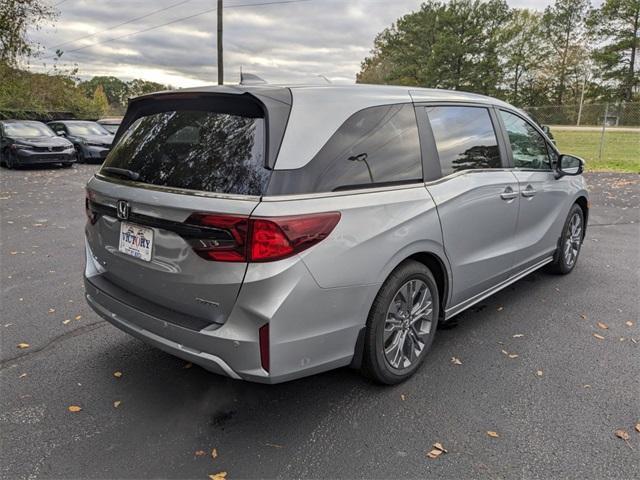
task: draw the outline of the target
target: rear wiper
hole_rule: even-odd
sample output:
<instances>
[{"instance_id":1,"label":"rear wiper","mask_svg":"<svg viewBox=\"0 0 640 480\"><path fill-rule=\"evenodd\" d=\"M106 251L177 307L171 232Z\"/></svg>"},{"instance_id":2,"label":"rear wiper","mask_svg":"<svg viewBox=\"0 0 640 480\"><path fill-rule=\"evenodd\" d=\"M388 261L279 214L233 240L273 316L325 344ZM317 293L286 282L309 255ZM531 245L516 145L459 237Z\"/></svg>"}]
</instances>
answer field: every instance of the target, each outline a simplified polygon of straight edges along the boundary
<instances>
[{"instance_id":1,"label":"rear wiper","mask_svg":"<svg viewBox=\"0 0 640 480\"><path fill-rule=\"evenodd\" d=\"M104 167L101 169L105 172L126 178L133 181L136 181L140 179L140 174L131 170L126 169L122 168L112 167Z\"/></svg>"}]
</instances>

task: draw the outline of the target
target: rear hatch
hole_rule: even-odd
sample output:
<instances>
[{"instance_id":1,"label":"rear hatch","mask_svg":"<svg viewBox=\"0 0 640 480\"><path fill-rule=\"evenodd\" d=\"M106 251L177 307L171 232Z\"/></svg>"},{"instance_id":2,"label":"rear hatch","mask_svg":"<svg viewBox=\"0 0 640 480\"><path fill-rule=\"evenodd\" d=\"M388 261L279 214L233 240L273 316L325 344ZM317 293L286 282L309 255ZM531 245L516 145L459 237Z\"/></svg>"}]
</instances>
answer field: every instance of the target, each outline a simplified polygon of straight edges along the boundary
<instances>
[{"instance_id":1,"label":"rear hatch","mask_svg":"<svg viewBox=\"0 0 640 480\"><path fill-rule=\"evenodd\" d=\"M259 202L270 178L269 159L277 153L290 107L290 92L286 89L266 89L250 93L245 89L222 87L207 92L197 91L166 93L143 97L132 101L114 142L114 147L100 170L87 186L87 242L100 274L87 279L103 291L132 306L167 321L195 330L223 324L231 311L239 292L247 267L243 244L248 218Z\"/></svg>"}]
</instances>

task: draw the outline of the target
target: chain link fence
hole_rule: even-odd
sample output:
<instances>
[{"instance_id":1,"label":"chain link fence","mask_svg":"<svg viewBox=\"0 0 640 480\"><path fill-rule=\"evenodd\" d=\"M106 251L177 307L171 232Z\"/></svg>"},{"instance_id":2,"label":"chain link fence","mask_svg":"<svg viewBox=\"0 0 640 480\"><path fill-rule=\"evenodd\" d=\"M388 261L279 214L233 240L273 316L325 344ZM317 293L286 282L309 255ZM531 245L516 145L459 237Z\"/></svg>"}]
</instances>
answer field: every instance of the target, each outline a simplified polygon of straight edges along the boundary
<instances>
[{"instance_id":1,"label":"chain link fence","mask_svg":"<svg viewBox=\"0 0 640 480\"><path fill-rule=\"evenodd\" d=\"M526 107L525 110L533 116L539 123L549 125L576 126L596 126L617 127L640 127L640 103L599 103L595 104L571 105L552 105L532 107Z\"/></svg>"},{"instance_id":2,"label":"chain link fence","mask_svg":"<svg viewBox=\"0 0 640 480\"><path fill-rule=\"evenodd\" d=\"M586 159L588 170L610 170L640 173L640 103L601 103L597 104L571 105L554 105L524 108L525 110L541 124L550 126L551 132L557 145L561 152L574 154Z\"/></svg>"}]
</instances>

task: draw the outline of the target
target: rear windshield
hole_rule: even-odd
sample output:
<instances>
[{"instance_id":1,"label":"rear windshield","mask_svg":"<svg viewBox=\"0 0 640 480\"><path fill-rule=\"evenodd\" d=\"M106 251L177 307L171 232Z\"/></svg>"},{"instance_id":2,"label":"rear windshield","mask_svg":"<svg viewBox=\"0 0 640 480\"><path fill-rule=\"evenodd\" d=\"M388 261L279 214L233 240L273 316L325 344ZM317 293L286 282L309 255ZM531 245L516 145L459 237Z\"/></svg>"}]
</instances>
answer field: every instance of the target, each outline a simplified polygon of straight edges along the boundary
<instances>
[{"instance_id":1,"label":"rear windshield","mask_svg":"<svg viewBox=\"0 0 640 480\"><path fill-rule=\"evenodd\" d=\"M141 117L131 124L108 156L103 166L129 170L139 175L137 181L160 186L228 194L262 195L269 180L270 172L265 167L265 119L216 112L181 110L156 113ZM103 169L101 174L114 176Z\"/></svg>"}]
</instances>

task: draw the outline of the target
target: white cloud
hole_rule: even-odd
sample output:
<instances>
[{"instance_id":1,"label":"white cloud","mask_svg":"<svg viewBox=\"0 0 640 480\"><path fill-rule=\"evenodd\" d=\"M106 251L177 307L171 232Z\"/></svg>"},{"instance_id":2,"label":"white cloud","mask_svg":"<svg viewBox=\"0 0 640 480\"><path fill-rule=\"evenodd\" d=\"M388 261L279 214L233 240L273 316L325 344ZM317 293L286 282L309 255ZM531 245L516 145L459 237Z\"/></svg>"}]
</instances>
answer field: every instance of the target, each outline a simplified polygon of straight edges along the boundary
<instances>
[{"instance_id":1,"label":"white cloud","mask_svg":"<svg viewBox=\"0 0 640 480\"><path fill-rule=\"evenodd\" d=\"M286 4L231 8L243 3L266 3L270 0L225 0L224 18L225 62L225 81L237 83L240 66L273 82L296 81L322 74L336 81L353 82L363 59L371 48L376 34L403 15L419 8L422 0L315 0ZM134 22L78 41L73 41L89 33L94 33L178 2L174 0L155 2L68 0L60 5L60 16L55 27L32 32L31 37L47 48L65 42L63 60L79 66L79 75L86 77L94 75L117 75L124 79L141 78L182 87L215 83L217 78L216 61L216 13L212 12L146 32L113 40L118 37L212 9L212 0L194 0ZM551 0L509 0L510 6L543 9ZM50 58L54 50L48 50L44 58Z\"/></svg>"}]
</instances>

